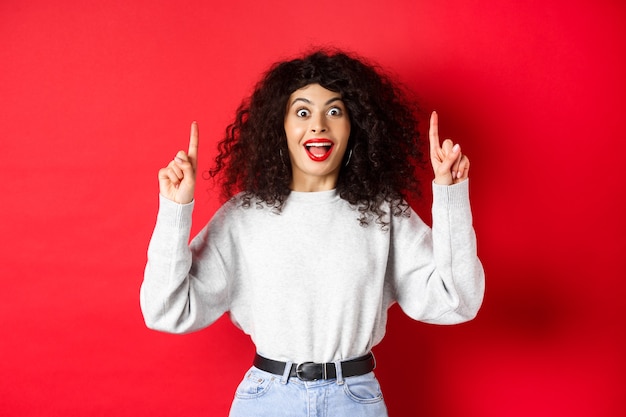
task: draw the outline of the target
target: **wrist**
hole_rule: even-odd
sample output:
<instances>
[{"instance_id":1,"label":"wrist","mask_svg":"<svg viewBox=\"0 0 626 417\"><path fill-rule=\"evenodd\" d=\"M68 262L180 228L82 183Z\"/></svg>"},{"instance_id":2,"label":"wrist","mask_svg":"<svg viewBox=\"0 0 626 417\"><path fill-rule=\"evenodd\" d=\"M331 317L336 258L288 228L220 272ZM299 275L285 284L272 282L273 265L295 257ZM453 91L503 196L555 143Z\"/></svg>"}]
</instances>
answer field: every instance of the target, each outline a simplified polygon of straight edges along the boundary
<instances>
[{"instance_id":1,"label":"wrist","mask_svg":"<svg viewBox=\"0 0 626 417\"><path fill-rule=\"evenodd\" d=\"M435 176L433 182L438 185L448 186L453 184L453 179L451 173L447 175L439 176Z\"/></svg>"}]
</instances>

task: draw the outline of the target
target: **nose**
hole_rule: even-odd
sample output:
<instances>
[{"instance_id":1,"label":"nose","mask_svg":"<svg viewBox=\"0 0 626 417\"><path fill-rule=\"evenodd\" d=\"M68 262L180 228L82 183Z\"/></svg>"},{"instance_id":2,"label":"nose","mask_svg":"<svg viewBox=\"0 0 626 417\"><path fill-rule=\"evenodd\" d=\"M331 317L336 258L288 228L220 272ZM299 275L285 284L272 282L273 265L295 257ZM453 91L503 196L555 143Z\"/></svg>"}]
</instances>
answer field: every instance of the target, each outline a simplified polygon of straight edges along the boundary
<instances>
[{"instance_id":1,"label":"nose","mask_svg":"<svg viewBox=\"0 0 626 417\"><path fill-rule=\"evenodd\" d=\"M326 120L324 116L324 114L318 114L317 117L313 117L311 118L311 122L310 129L312 133L320 133L325 132L327 131L327 127Z\"/></svg>"}]
</instances>

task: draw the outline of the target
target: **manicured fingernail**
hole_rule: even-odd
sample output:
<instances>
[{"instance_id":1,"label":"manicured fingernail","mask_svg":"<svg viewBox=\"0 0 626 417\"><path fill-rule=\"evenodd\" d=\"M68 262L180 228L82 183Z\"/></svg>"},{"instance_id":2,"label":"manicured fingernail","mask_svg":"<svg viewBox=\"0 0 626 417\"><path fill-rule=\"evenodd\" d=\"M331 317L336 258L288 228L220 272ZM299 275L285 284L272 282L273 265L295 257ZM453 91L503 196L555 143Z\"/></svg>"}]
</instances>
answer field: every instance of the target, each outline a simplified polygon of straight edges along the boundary
<instances>
[{"instance_id":1,"label":"manicured fingernail","mask_svg":"<svg viewBox=\"0 0 626 417\"><path fill-rule=\"evenodd\" d=\"M453 151L455 153L457 153L459 151L460 147L457 143L455 146L454 144Z\"/></svg>"}]
</instances>

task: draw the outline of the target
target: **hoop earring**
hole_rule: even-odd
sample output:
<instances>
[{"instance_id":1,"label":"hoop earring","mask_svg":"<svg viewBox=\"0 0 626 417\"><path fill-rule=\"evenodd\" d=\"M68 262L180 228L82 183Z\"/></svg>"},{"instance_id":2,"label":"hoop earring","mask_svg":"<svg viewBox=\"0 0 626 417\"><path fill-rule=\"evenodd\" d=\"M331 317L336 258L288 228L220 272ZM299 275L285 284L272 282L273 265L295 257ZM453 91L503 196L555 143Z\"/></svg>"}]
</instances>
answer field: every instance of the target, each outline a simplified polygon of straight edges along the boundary
<instances>
[{"instance_id":1,"label":"hoop earring","mask_svg":"<svg viewBox=\"0 0 626 417\"><path fill-rule=\"evenodd\" d=\"M346 161L344 165L345 166L347 167L350 161L352 154L353 150L351 149L350 149L347 160Z\"/></svg>"}]
</instances>

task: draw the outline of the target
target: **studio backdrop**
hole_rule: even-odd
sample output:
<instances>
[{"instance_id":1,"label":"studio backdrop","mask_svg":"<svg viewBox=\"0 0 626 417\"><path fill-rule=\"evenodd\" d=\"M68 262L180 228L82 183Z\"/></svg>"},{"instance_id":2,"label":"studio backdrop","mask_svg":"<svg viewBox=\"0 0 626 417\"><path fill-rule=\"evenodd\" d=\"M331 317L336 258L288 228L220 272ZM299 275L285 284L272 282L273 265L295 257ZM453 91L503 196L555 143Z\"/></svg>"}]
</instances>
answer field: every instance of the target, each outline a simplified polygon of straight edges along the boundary
<instances>
[{"instance_id":1,"label":"studio backdrop","mask_svg":"<svg viewBox=\"0 0 626 417\"><path fill-rule=\"evenodd\" d=\"M626 104L626 6L617 0L477 1L458 0L230 1L87 1L3 0L0 4L0 237L0 415L9 417L78 416L226 416L238 382L255 354L252 342L224 317L208 329L188 335L162 334L146 329L139 307L139 291L158 202L157 170L187 145L190 122L197 119L200 127L200 172L210 169L219 142L237 107L269 65L316 47L333 46L362 55L381 65L413 92L422 110L422 139L427 137L426 115L434 108L439 113L441 135L459 141L471 161L470 188L479 254L486 270L487 288L484 305L475 321L455 326L433 326L409 320L396 306L391 309L386 338L375 349L383 391L391 416L468 417L562 416L575 417L618 417L626 410L624 303L625 280L624 127ZM210 218L221 202L212 182L199 179L192 232L197 232ZM411 203L425 221L430 222L429 171L424 171L423 198Z\"/></svg>"}]
</instances>

